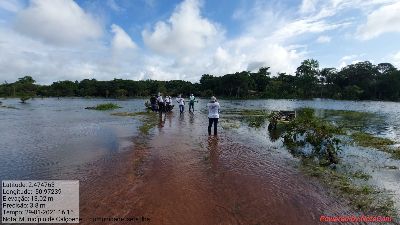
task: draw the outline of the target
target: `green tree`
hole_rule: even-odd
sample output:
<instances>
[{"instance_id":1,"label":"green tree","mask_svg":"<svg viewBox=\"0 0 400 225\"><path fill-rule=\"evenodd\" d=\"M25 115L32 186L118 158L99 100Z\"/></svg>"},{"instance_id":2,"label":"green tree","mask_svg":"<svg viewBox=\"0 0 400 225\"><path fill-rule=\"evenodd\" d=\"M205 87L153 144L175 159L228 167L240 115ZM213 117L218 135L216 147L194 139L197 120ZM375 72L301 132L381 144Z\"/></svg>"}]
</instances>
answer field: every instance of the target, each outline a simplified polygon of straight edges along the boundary
<instances>
[{"instance_id":1,"label":"green tree","mask_svg":"<svg viewBox=\"0 0 400 225\"><path fill-rule=\"evenodd\" d=\"M29 99L37 95L36 94L37 86L33 83L35 83L35 80L30 76L24 76L26 77L19 78L18 81L13 84L14 88L14 93L15 91L15 90L22 103L24 103Z\"/></svg>"},{"instance_id":2,"label":"green tree","mask_svg":"<svg viewBox=\"0 0 400 225\"><path fill-rule=\"evenodd\" d=\"M300 96L301 97L306 98L310 98L314 96L315 96L315 90L317 86L318 81L319 69L319 64L317 60L312 59L308 59L303 61L296 71L297 83L297 90Z\"/></svg>"}]
</instances>

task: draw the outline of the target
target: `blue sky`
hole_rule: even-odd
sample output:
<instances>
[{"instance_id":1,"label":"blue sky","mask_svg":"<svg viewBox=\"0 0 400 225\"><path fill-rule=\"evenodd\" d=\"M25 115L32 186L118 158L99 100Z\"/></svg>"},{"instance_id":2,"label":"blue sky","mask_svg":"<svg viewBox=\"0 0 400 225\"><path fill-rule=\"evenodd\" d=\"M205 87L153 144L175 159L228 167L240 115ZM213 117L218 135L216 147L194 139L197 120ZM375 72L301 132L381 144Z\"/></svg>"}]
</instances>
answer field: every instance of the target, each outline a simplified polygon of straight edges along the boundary
<instances>
[{"instance_id":1,"label":"blue sky","mask_svg":"<svg viewBox=\"0 0 400 225\"><path fill-rule=\"evenodd\" d=\"M0 0L0 80L11 82L25 75L31 75L40 83L46 84L60 80L79 80L87 78L95 78L99 80L110 80L115 78L130 79L156 79L160 80L181 79L197 82L202 74L209 73L217 76L243 70L256 70L262 66L270 66L273 74L280 72L293 73L302 60L309 58L317 59L322 67L342 67L355 62L368 60L374 63L389 62L400 68L400 7L400 0L218 0L75 0Z\"/></svg>"}]
</instances>

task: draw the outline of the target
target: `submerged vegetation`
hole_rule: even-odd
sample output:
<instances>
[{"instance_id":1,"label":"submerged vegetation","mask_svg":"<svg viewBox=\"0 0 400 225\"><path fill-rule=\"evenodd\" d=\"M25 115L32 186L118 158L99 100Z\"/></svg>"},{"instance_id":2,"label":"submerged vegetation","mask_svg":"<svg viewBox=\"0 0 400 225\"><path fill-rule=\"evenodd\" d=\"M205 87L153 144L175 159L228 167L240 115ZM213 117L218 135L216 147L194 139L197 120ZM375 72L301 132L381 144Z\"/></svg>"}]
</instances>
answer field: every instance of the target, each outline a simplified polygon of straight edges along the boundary
<instances>
[{"instance_id":1,"label":"submerged vegetation","mask_svg":"<svg viewBox=\"0 0 400 225\"><path fill-rule=\"evenodd\" d=\"M268 112L264 110L244 110L239 112L239 115L243 117L245 122L247 123L249 127L253 127L258 128L262 127L266 122L268 118Z\"/></svg>"},{"instance_id":2,"label":"submerged vegetation","mask_svg":"<svg viewBox=\"0 0 400 225\"><path fill-rule=\"evenodd\" d=\"M386 138L378 137L376 137L370 134L361 132L354 132L356 133L352 133L351 136L355 142L359 145L363 147L370 147L381 150L387 150L389 145L393 145L395 143L391 140Z\"/></svg>"},{"instance_id":3,"label":"submerged vegetation","mask_svg":"<svg viewBox=\"0 0 400 225\"><path fill-rule=\"evenodd\" d=\"M302 109L297 111L295 119L287 123L278 123L276 129L270 130L269 134L271 141L282 140L285 145L293 156L299 156L301 163L300 168L307 175L318 178L322 183L344 198L348 200L353 207L366 213L373 213L397 218L394 202L390 197L387 192L383 190L379 190L368 182L371 177L371 175L361 170L353 171L348 170L339 160L339 153L349 138L360 146L378 148L376 149L390 153L394 159L400 159L400 149L389 148L394 142L388 139L375 136L359 131L366 127L361 126L356 122L367 123L369 119L381 119L370 113L349 111L325 110L322 114L318 114L312 109ZM255 128L263 126L265 120L270 118L269 112L262 110L244 110L240 111L228 112L229 115L242 123ZM224 119L221 125L233 128L232 123L229 119ZM389 165L389 169L393 168L398 169Z\"/></svg>"},{"instance_id":4,"label":"submerged vegetation","mask_svg":"<svg viewBox=\"0 0 400 225\"><path fill-rule=\"evenodd\" d=\"M384 123L384 118L378 115L373 113L356 111L344 110L324 110L320 116L325 120L330 121L336 124L340 127L347 130L363 131L368 125L372 124L380 124Z\"/></svg>"},{"instance_id":5,"label":"submerged vegetation","mask_svg":"<svg viewBox=\"0 0 400 225\"><path fill-rule=\"evenodd\" d=\"M25 102L31 98L32 97L25 95L20 97L21 103L27 103Z\"/></svg>"},{"instance_id":6,"label":"submerged vegetation","mask_svg":"<svg viewBox=\"0 0 400 225\"><path fill-rule=\"evenodd\" d=\"M285 127L285 131L281 134L284 140L284 144L293 152L295 152L305 157L318 158L320 163L326 165L339 163L338 153L340 150L340 139L335 136L338 134L343 134L342 130L328 122L325 121L315 116L313 109L304 109L298 112L298 116ZM308 144L311 148L311 152L307 154L301 151L296 151L300 148L305 148Z\"/></svg>"},{"instance_id":7,"label":"submerged vegetation","mask_svg":"<svg viewBox=\"0 0 400 225\"><path fill-rule=\"evenodd\" d=\"M328 167L318 165L311 161L312 160L303 159L301 165L302 171L311 176L319 179L327 186L337 191L341 196L350 201L351 205L357 209L370 213L376 213L382 215L396 217L396 212L393 200L385 196L384 192L377 190L373 187L367 184L360 183L362 184L357 185L352 181L351 176L353 179L366 180L371 176L362 173L346 175Z\"/></svg>"},{"instance_id":8,"label":"submerged vegetation","mask_svg":"<svg viewBox=\"0 0 400 225\"><path fill-rule=\"evenodd\" d=\"M351 135L351 136L355 142L357 144L360 146L373 148L387 153L391 155L391 158L398 160L400 160L400 148L398 147L396 148L392 146L396 143L388 138L376 137L370 134L361 132L356 132Z\"/></svg>"},{"instance_id":9,"label":"submerged vegetation","mask_svg":"<svg viewBox=\"0 0 400 225\"><path fill-rule=\"evenodd\" d=\"M121 107L116 104L112 103L105 103L103 104L99 104L94 107L87 107L84 109L98 110L102 111L107 110L111 110L121 108Z\"/></svg>"},{"instance_id":10,"label":"submerged vegetation","mask_svg":"<svg viewBox=\"0 0 400 225\"><path fill-rule=\"evenodd\" d=\"M142 124L139 128L140 133L143 134L147 135L151 129L159 124L159 119L158 115L161 115L162 117L162 114L158 114L150 111L149 109L148 111L132 112L116 112L111 114L111 115L120 116L139 117L140 121L141 119Z\"/></svg>"}]
</instances>

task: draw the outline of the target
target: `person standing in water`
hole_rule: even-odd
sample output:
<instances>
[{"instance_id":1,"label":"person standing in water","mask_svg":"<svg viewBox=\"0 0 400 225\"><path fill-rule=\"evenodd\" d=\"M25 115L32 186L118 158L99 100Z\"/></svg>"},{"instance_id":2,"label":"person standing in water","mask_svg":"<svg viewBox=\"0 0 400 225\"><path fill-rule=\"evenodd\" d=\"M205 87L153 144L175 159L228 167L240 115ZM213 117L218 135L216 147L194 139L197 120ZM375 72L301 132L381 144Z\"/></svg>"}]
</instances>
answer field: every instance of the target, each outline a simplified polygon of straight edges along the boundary
<instances>
[{"instance_id":1,"label":"person standing in water","mask_svg":"<svg viewBox=\"0 0 400 225\"><path fill-rule=\"evenodd\" d=\"M176 100L179 104L180 113L182 114L184 112L184 108L185 102L184 98L180 97L183 95L179 95Z\"/></svg>"},{"instance_id":2,"label":"person standing in water","mask_svg":"<svg viewBox=\"0 0 400 225\"><path fill-rule=\"evenodd\" d=\"M195 98L193 94L191 94L189 100L190 100L189 103L189 112L191 112L191 108L193 113L194 111L194 103L196 99Z\"/></svg>"},{"instance_id":3,"label":"person standing in water","mask_svg":"<svg viewBox=\"0 0 400 225\"><path fill-rule=\"evenodd\" d=\"M219 116L219 112L220 106L217 100L214 96L212 96L210 101L207 105L208 109L208 113L209 123L208 130L208 134L211 135L211 128L214 123L214 135L217 135L217 127Z\"/></svg>"},{"instance_id":4,"label":"person standing in water","mask_svg":"<svg viewBox=\"0 0 400 225\"><path fill-rule=\"evenodd\" d=\"M159 112L160 112L164 111L165 107L163 106L165 106L163 98L161 94L162 93L159 93L157 99L158 106L159 108Z\"/></svg>"},{"instance_id":5,"label":"person standing in water","mask_svg":"<svg viewBox=\"0 0 400 225\"><path fill-rule=\"evenodd\" d=\"M151 96L150 100L151 108L153 112L158 111L157 100L156 96L154 95L152 96Z\"/></svg>"}]
</instances>

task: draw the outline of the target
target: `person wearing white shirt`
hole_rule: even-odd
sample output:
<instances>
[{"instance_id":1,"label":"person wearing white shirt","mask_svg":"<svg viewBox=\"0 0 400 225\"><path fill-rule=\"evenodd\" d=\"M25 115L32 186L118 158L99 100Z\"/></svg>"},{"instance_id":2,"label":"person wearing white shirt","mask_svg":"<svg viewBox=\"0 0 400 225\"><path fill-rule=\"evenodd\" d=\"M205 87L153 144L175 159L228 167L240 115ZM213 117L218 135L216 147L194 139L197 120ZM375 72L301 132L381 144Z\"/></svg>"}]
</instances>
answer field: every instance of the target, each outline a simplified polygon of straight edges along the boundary
<instances>
[{"instance_id":1,"label":"person wearing white shirt","mask_svg":"<svg viewBox=\"0 0 400 225\"><path fill-rule=\"evenodd\" d=\"M214 135L217 135L217 127L219 116L219 112L220 106L217 100L214 96L212 96L210 101L207 105L208 109L208 113L209 123L208 130L208 134L211 135L211 128L214 123Z\"/></svg>"},{"instance_id":2,"label":"person wearing white shirt","mask_svg":"<svg viewBox=\"0 0 400 225\"><path fill-rule=\"evenodd\" d=\"M169 96L167 96L166 95L165 102L168 107L171 103L171 100Z\"/></svg>"},{"instance_id":3,"label":"person wearing white shirt","mask_svg":"<svg viewBox=\"0 0 400 225\"><path fill-rule=\"evenodd\" d=\"M189 100L189 112L190 112L192 108L192 112L194 112L194 103L196 99L195 98L193 94L191 94L189 98L190 102Z\"/></svg>"},{"instance_id":4,"label":"person wearing white shirt","mask_svg":"<svg viewBox=\"0 0 400 225\"><path fill-rule=\"evenodd\" d=\"M165 110L164 103L161 93L159 93L157 98L157 102L159 107L159 111L161 112Z\"/></svg>"},{"instance_id":5,"label":"person wearing white shirt","mask_svg":"<svg viewBox=\"0 0 400 225\"><path fill-rule=\"evenodd\" d=\"M179 104L180 113L182 114L184 112L184 108L185 102L184 98L180 97L182 96L180 94L176 99L176 100Z\"/></svg>"}]
</instances>

